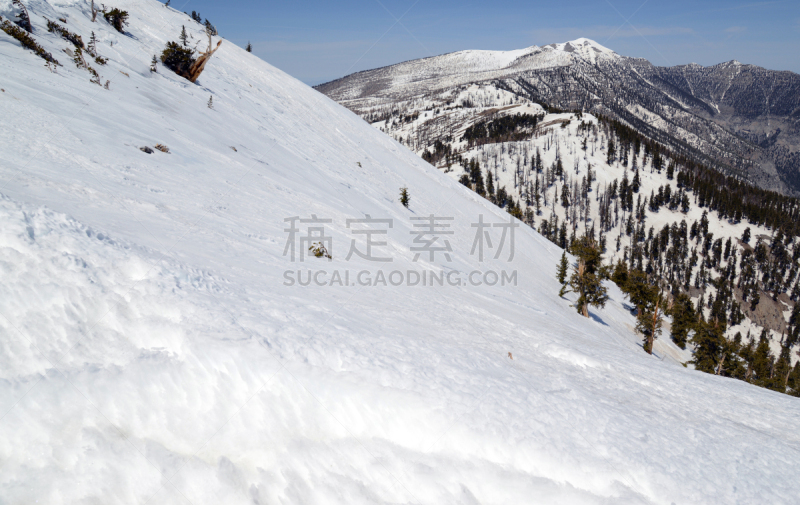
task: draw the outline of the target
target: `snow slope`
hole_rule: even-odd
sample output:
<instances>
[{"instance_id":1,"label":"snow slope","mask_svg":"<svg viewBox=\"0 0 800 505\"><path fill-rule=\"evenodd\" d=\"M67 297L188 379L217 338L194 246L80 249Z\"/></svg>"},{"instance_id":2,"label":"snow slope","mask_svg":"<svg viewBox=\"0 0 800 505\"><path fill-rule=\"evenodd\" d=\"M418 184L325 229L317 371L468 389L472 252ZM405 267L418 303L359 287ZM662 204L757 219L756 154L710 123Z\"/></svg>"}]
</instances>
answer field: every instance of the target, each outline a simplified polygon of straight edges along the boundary
<instances>
[{"instance_id":1,"label":"snow slope","mask_svg":"<svg viewBox=\"0 0 800 505\"><path fill-rule=\"evenodd\" d=\"M450 147L453 157L441 157L434 164L456 181L466 173L469 159L479 162L485 178L492 174L494 188L503 188L524 208L536 209L533 196L536 178L540 180L542 196L540 214L533 216L533 226L541 231L543 220L563 222L568 215L561 203L558 183L549 186L544 182L546 169L553 166L560 157L567 173L565 178L573 196L579 195L582 182L591 168L593 182L587 220L581 218L577 233L581 234L594 225L597 231L602 227L600 199L615 179L619 184L626 175L632 181L635 165L639 171L641 187L638 194L645 202L645 225L657 233L666 225L700 222L704 211L710 209L697 206L697 196L689 191L691 205L685 214L680 207L671 210L664 204L654 213L644 200L669 186L672 195L678 195L681 189L676 178L668 179L666 167L671 160L665 159L661 172L654 168L653 159L641 150L637 155L631 154L630 167L621 161L607 162L608 135L596 117L590 114L547 113L542 106L497 85L484 83L451 90L450 100L420 99L395 104L392 108L397 113L373 122L373 126L421 155L434 153L437 140ZM530 131L528 139L473 145L463 138L467 129L481 123L519 114L535 115L541 118L535 131ZM770 243L774 230L745 221L735 222L712 211L707 216L711 233L723 241L730 239L740 258L745 248L739 241L746 229L750 229L753 237L761 237ZM629 257L632 241L626 230L625 212L619 213L617 207L611 228L603 232L607 242L606 261L612 263ZM754 322L748 316L752 312L746 312L744 322L728 327L727 336L732 339L739 333L747 339L747 334L758 336L764 327L763 319ZM780 355L786 328L777 318L771 321L770 334L772 353ZM663 349L668 356L682 363L691 359L691 345L685 350L668 346ZM717 295L717 289L709 284L691 294L695 307L702 295L705 300ZM788 322L792 307L780 301L779 308L783 308L783 323ZM541 154L542 174L537 175L532 161ZM701 267L699 262L692 269L692 279L696 280ZM657 123L657 118L640 109L650 123ZM793 364L798 360L798 354L792 351L790 358ZM573 206L569 214L584 215ZM367 112L365 119L376 117ZM706 306L706 317L712 311ZM457 155L465 160L459 164ZM749 247L757 243L755 238ZM790 274L789 268L783 274Z\"/></svg>"},{"instance_id":2,"label":"snow slope","mask_svg":"<svg viewBox=\"0 0 800 505\"><path fill-rule=\"evenodd\" d=\"M126 36L102 22L91 24L84 1L29 2L37 39L65 65L52 75L37 58L0 32L0 215L0 503L755 503L791 503L799 493L793 469L800 462L797 399L695 371L643 354L619 292L611 288L612 301L587 320L556 295L555 266L561 251L530 229L518 227L514 259L470 256L477 216L496 224L508 216L326 97L225 41L195 86L163 69L150 74L148 61L185 25L196 41L203 40L199 24L155 1L114 3L132 14ZM359 272L455 272L517 270L517 286L285 286L285 270ZM98 68L111 89L99 88L60 51L68 43L46 32L42 16L67 18L66 27L87 39L94 30L109 64ZM333 261L315 258L293 263L285 254L287 217L330 218ZM439 255L414 261L412 216L452 216L452 262ZM394 220L378 255L392 258L389 265L346 256L353 236L345 220L367 216ZM397 202L401 185L411 190L409 210ZM171 153L139 151L158 142L168 145Z\"/></svg>"}]
</instances>

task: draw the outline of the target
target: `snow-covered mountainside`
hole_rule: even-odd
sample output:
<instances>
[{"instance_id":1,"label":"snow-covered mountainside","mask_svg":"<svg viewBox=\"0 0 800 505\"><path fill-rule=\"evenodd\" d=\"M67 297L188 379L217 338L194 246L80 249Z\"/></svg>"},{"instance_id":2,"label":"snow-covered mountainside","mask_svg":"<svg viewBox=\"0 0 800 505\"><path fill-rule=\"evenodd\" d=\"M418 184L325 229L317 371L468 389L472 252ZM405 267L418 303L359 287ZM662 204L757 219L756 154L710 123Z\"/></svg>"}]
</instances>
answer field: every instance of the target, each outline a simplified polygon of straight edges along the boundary
<instances>
[{"instance_id":1,"label":"snow-covered mountainside","mask_svg":"<svg viewBox=\"0 0 800 505\"><path fill-rule=\"evenodd\" d=\"M350 75L315 88L361 115L376 120L396 109L407 110L424 101L432 101L442 106L452 101L470 85L491 86L520 98L567 110L581 110L617 119L682 154L747 180L761 187L796 195L800 193L800 76L791 72L777 72L733 61L709 67L694 64L672 67L657 67L642 59L622 56L591 40L582 38L569 42L506 52L466 51L412 61ZM490 54L477 66L465 64L472 55Z\"/></svg>"},{"instance_id":2,"label":"snow-covered mountainside","mask_svg":"<svg viewBox=\"0 0 800 505\"><path fill-rule=\"evenodd\" d=\"M788 346L787 364L797 363L797 322L791 316L800 297L798 229L794 224L800 210L799 201L773 194L768 202L761 191L737 193L733 201L726 188L715 198L703 189L720 182L706 183L685 175L694 172L693 161L620 124L588 114L564 112L534 102L494 81L459 85L437 94L433 90L423 91L422 85L436 81L419 79L415 98L386 104L381 97L362 97L361 103L375 103L362 112L364 119L409 147L456 180L460 180L510 212L516 204L519 217L561 246L566 240L591 230L599 234L611 262L624 261L662 281L662 288L687 294L696 308L703 306L704 316L716 318L715 301L724 307L728 339L753 337L756 341L764 329L775 358ZM607 58L621 59L614 53L581 40L547 47L567 58L584 59L580 53L563 49L572 46L588 47ZM784 209L777 219L767 220L759 212L742 215L744 205ZM468 82L472 75L452 67L453 79ZM721 290L717 283L722 276L730 281L729 289ZM633 187L627 204L621 187ZM760 244L770 248L769 254L761 254ZM482 181L475 180L474 162ZM569 197L565 206L564 187Z\"/></svg>"},{"instance_id":3,"label":"snow-covered mountainside","mask_svg":"<svg viewBox=\"0 0 800 505\"><path fill-rule=\"evenodd\" d=\"M800 436L794 428L800 408L796 398L679 366L680 352L666 337L657 340L653 357L643 352L621 292L609 284L610 302L584 319L558 293L555 269L562 250L509 215L326 97L224 40L195 85L150 61L186 27L190 45L206 40L201 25L156 1L116 1L130 16L122 34L100 17L93 24L87 1L28 1L36 42L62 63L52 73L40 58L0 31L0 220L0 503L720 503L793 503L798 491L794 469L800 461ZM44 16L88 41L93 31L105 65L91 63L109 89L89 81L94 77L63 52L73 44L47 31ZM435 248L419 227L432 215L449 226ZM331 259L302 254L316 241L325 244ZM475 246L476 230L492 238L481 259ZM410 190L408 209L398 201L401 186ZM15 11L3 2L0 12L6 20Z\"/></svg>"}]
</instances>

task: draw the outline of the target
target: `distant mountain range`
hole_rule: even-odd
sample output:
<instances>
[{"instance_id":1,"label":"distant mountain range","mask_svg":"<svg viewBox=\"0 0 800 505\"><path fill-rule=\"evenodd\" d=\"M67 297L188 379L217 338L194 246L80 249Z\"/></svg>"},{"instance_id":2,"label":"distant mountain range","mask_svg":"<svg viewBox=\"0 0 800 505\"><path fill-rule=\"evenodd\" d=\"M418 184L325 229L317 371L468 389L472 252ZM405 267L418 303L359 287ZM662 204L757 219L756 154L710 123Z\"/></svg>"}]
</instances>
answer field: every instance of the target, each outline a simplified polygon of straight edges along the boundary
<instances>
[{"instance_id":1,"label":"distant mountain range","mask_svg":"<svg viewBox=\"0 0 800 505\"><path fill-rule=\"evenodd\" d=\"M785 71L774 71L733 61L708 67L692 64L670 67L658 67L643 59L622 56L592 40L583 38L564 43L511 51L461 51L356 73L315 88L364 117L373 121L396 110L413 109L421 102L445 105L457 103L459 94L471 85L490 86L519 97L564 110L578 109L623 121L643 134L665 144L674 151L764 188L795 196L800 195L800 75Z\"/></svg>"}]
</instances>

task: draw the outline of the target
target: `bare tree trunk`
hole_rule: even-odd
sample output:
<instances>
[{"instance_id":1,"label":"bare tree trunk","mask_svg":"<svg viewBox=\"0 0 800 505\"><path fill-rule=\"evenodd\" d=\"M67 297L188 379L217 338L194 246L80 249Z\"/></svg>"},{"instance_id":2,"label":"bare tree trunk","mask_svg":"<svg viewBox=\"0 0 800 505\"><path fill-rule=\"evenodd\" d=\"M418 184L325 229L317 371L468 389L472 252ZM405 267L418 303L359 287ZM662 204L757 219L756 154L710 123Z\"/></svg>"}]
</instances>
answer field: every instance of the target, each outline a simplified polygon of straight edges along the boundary
<instances>
[{"instance_id":1,"label":"bare tree trunk","mask_svg":"<svg viewBox=\"0 0 800 505\"><path fill-rule=\"evenodd\" d=\"M96 22L97 10L95 7L94 0L91 1L91 2L92 22Z\"/></svg>"},{"instance_id":2,"label":"bare tree trunk","mask_svg":"<svg viewBox=\"0 0 800 505\"><path fill-rule=\"evenodd\" d=\"M726 355L724 354L723 353L722 359L719 364L715 373L715 375L719 375L721 372L722 367L724 363Z\"/></svg>"},{"instance_id":3,"label":"bare tree trunk","mask_svg":"<svg viewBox=\"0 0 800 505\"><path fill-rule=\"evenodd\" d=\"M205 66L211 57L221 44L222 40L219 41L216 46L212 48L212 38L211 34L207 32L209 39L209 45L206 52L201 52L199 57L190 68L187 75L185 76L190 82L195 83L203 71Z\"/></svg>"}]
</instances>

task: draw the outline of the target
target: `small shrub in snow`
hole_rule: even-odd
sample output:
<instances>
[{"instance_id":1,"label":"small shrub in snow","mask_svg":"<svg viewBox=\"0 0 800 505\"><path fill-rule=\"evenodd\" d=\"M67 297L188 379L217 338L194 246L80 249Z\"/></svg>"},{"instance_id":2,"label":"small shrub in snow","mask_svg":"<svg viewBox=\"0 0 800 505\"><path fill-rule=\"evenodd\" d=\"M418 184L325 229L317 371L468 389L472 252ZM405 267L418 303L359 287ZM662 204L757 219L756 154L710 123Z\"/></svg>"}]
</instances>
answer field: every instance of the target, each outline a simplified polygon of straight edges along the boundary
<instances>
[{"instance_id":1,"label":"small shrub in snow","mask_svg":"<svg viewBox=\"0 0 800 505\"><path fill-rule=\"evenodd\" d=\"M315 257L319 258L323 258L332 259L332 257L329 253L325 246L320 242L312 243L309 249Z\"/></svg>"},{"instance_id":2,"label":"small shrub in snow","mask_svg":"<svg viewBox=\"0 0 800 505\"><path fill-rule=\"evenodd\" d=\"M65 51L67 54L72 56L73 61L76 65L77 68L88 68L88 65L83 57L82 51L80 47L75 47L74 52L70 51L67 48Z\"/></svg>"},{"instance_id":3,"label":"small shrub in snow","mask_svg":"<svg viewBox=\"0 0 800 505\"><path fill-rule=\"evenodd\" d=\"M211 33L207 31L209 42L207 50L199 52L199 57L195 59L193 50L182 46L173 41L168 42L162 54L161 59L162 63L169 69L193 83L198 79L211 57L221 44L223 40L219 40L215 48L212 44L212 37Z\"/></svg>"},{"instance_id":4,"label":"small shrub in snow","mask_svg":"<svg viewBox=\"0 0 800 505\"><path fill-rule=\"evenodd\" d=\"M208 101L207 106L209 109L213 109L213 96L210 96Z\"/></svg>"},{"instance_id":5,"label":"small shrub in snow","mask_svg":"<svg viewBox=\"0 0 800 505\"><path fill-rule=\"evenodd\" d=\"M101 79L101 78L97 72L91 67L87 67L87 68L89 72L93 77L89 81L93 83L102 86Z\"/></svg>"},{"instance_id":6,"label":"small shrub in snow","mask_svg":"<svg viewBox=\"0 0 800 505\"><path fill-rule=\"evenodd\" d=\"M407 208L409 207L410 201L410 197L407 186L400 189L400 201L403 206Z\"/></svg>"},{"instance_id":7,"label":"small shrub in snow","mask_svg":"<svg viewBox=\"0 0 800 505\"><path fill-rule=\"evenodd\" d=\"M180 75L188 74L189 70L196 61L193 50L186 48L175 42L173 41L167 43L166 47L162 53L161 57L161 61L163 65L177 74Z\"/></svg>"},{"instance_id":8,"label":"small shrub in snow","mask_svg":"<svg viewBox=\"0 0 800 505\"><path fill-rule=\"evenodd\" d=\"M30 50L48 62L56 65L60 65L54 57L37 43L30 34L23 29L0 17L0 29L16 40L20 42L22 46Z\"/></svg>"},{"instance_id":9,"label":"small shrub in snow","mask_svg":"<svg viewBox=\"0 0 800 505\"><path fill-rule=\"evenodd\" d=\"M168 147L165 145L159 143L154 146L155 148L156 149L160 151L165 153L169 153L170 152Z\"/></svg>"},{"instance_id":10,"label":"small shrub in snow","mask_svg":"<svg viewBox=\"0 0 800 505\"><path fill-rule=\"evenodd\" d=\"M115 8L110 11L102 13L104 17L119 33L124 33L124 27L128 24L127 20L129 16L128 12Z\"/></svg>"},{"instance_id":11,"label":"small shrub in snow","mask_svg":"<svg viewBox=\"0 0 800 505\"><path fill-rule=\"evenodd\" d=\"M85 48L84 42L82 40L81 36L71 32L64 27L46 18L45 17L48 30L51 33L55 33L59 35L64 39L70 42L77 48Z\"/></svg>"}]
</instances>

